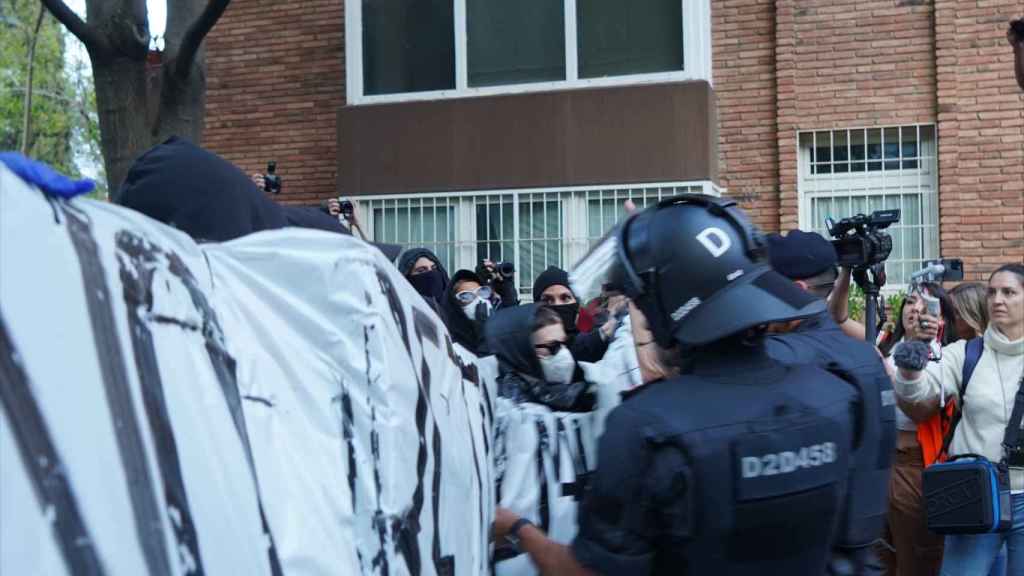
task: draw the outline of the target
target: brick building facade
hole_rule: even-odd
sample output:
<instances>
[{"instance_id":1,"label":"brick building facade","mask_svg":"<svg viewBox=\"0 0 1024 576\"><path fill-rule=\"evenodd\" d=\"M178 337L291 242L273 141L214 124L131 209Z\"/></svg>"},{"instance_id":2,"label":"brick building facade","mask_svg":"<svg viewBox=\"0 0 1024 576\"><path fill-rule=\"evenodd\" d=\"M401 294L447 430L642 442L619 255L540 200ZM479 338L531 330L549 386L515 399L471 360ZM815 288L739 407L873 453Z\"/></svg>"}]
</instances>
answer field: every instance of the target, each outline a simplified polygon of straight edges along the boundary
<instances>
[{"instance_id":1,"label":"brick building facade","mask_svg":"<svg viewBox=\"0 0 1024 576\"><path fill-rule=\"evenodd\" d=\"M468 24L464 12L481 13L472 0L455 1L454 89L426 97L374 96L358 76L359 90L353 92L353 65L346 66L346 48L383 59L396 57L363 38L361 3L350 0L234 0L208 39L209 83L205 144L250 171L261 171L267 160L275 158L285 179L284 201L311 202L335 194L368 196L360 217L380 240L427 244L444 251L450 264L468 265L477 257L515 258L527 280L544 264L569 265L617 216L614 206L625 196L647 200L677 190L721 191L740 200L764 229L822 228L822 218L897 206L904 211L890 273L897 283L927 257L962 257L970 278L980 278L999 263L1024 260L1024 98L1014 80L1011 51L1005 37L1008 20L1024 15L1018 0L710 0L707 13L682 3L687 74L655 74L607 84L586 80L588 19L580 12L565 21L566 51L579 55L579 66L567 56L565 82L540 91L472 87L480 62L473 43L478 18ZM711 31L703 46L692 23L702 18ZM378 20L405 14L381 8ZM357 13L358 22L345 20L345 8ZM707 59L703 69L694 54Z\"/></svg>"}]
</instances>

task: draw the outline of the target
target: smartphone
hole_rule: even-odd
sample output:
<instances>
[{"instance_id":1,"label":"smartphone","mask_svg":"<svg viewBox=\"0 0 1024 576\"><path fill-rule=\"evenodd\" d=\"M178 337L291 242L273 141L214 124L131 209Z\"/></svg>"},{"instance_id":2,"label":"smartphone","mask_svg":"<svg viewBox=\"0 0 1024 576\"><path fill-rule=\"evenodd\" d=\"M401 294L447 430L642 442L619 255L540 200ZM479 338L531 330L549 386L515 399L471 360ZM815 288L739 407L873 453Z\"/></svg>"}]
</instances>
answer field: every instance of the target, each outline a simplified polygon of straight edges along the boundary
<instances>
[{"instance_id":1,"label":"smartphone","mask_svg":"<svg viewBox=\"0 0 1024 576\"><path fill-rule=\"evenodd\" d=\"M964 272L963 261L960 259L938 259L925 261L924 266L927 267L936 264L943 265L944 271L939 281L942 282L956 282L964 280Z\"/></svg>"}]
</instances>

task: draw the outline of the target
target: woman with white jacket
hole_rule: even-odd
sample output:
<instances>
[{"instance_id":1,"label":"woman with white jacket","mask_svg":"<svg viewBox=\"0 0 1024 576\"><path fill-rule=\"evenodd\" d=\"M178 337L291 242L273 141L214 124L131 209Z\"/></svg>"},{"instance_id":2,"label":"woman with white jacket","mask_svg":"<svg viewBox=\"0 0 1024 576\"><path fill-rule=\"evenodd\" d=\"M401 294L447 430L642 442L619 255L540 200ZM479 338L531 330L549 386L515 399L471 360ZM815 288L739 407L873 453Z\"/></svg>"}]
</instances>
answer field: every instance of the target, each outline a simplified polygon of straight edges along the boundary
<instances>
[{"instance_id":1,"label":"woman with white jacket","mask_svg":"<svg viewBox=\"0 0 1024 576\"><path fill-rule=\"evenodd\" d=\"M1008 264L997 269L989 279L987 299L990 323L984 334L984 350L966 390L962 418L954 433L949 451L950 455L970 453L980 454L996 463L1002 458L1002 442L1024 366L1024 264ZM1014 518L1012 528L1005 533L947 536L941 574L945 576L986 576L1005 541L1008 549L1008 574L1024 574L1024 467L1011 465L1010 474ZM920 372L901 364L895 382L895 389L901 408L915 420L920 421L935 414L942 401L959 400L967 341L958 341L942 349L941 361L930 363ZM934 328L937 318L923 314L920 320L925 331Z\"/></svg>"}]
</instances>

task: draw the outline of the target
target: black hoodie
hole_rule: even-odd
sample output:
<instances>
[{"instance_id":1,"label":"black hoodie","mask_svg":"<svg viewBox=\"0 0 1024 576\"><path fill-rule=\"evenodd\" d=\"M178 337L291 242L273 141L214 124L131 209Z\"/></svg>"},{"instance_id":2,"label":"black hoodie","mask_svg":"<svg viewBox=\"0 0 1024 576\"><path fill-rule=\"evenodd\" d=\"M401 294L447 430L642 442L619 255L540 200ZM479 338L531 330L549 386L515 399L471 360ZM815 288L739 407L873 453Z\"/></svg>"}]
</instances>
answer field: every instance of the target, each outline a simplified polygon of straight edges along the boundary
<instances>
[{"instance_id":1,"label":"black hoodie","mask_svg":"<svg viewBox=\"0 0 1024 576\"><path fill-rule=\"evenodd\" d=\"M430 249L419 247L421 248L412 248L403 252L398 260L397 267L399 271L406 279L410 279L410 274L417 260L424 257L430 260L436 265L437 269L441 276L445 292L450 285L450 281L447 271L438 257ZM444 293L435 298L423 294L424 299L436 310L440 310L441 306L441 302L444 298Z\"/></svg>"},{"instance_id":2,"label":"black hoodie","mask_svg":"<svg viewBox=\"0 0 1024 576\"><path fill-rule=\"evenodd\" d=\"M478 356L486 356L490 354L483 336L483 328L479 323L469 319L464 313L460 304L455 296L455 287L460 281L469 280L482 284L479 277L473 272L468 270L459 270L454 275L449 283L443 300L440 304L443 316L453 340Z\"/></svg>"},{"instance_id":3,"label":"black hoodie","mask_svg":"<svg viewBox=\"0 0 1024 576\"><path fill-rule=\"evenodd\" d=\"M596 399L593 394L588 392L590 385L584 381L582 371L578 365L572 383L566 385L549 383L544 380L543 372L532 342L532 331L539 304L529 304L500 310L490 318L485 328L487 347L499 360L498 395L520 402L532 402L542 404L559 411L587 412L594 408Z\"/></svg>"}]
</instances>

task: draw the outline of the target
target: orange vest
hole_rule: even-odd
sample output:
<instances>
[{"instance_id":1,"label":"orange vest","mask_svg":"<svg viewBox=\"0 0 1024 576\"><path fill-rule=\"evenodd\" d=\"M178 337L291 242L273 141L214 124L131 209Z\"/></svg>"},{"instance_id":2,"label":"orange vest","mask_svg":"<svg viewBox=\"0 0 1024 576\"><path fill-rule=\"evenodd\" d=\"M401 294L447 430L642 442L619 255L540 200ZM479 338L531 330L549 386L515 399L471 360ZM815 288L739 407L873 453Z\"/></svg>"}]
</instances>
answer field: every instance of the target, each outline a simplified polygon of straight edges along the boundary
<instances>
[{"instance_id":1,"label":"orange vest","mask_svg":"<svg viewBox=\"0 0 1024 576\"><path fill-rule=\"evenodd\" d=\"M937 462L944 462L949 455L940 454L944 439L950 428L951 420L956 408L955 403L950 400L946 406L926 422L917 423L917 437L922 450L923 462L925 468Z\"/></svg>"}]
</instances>

